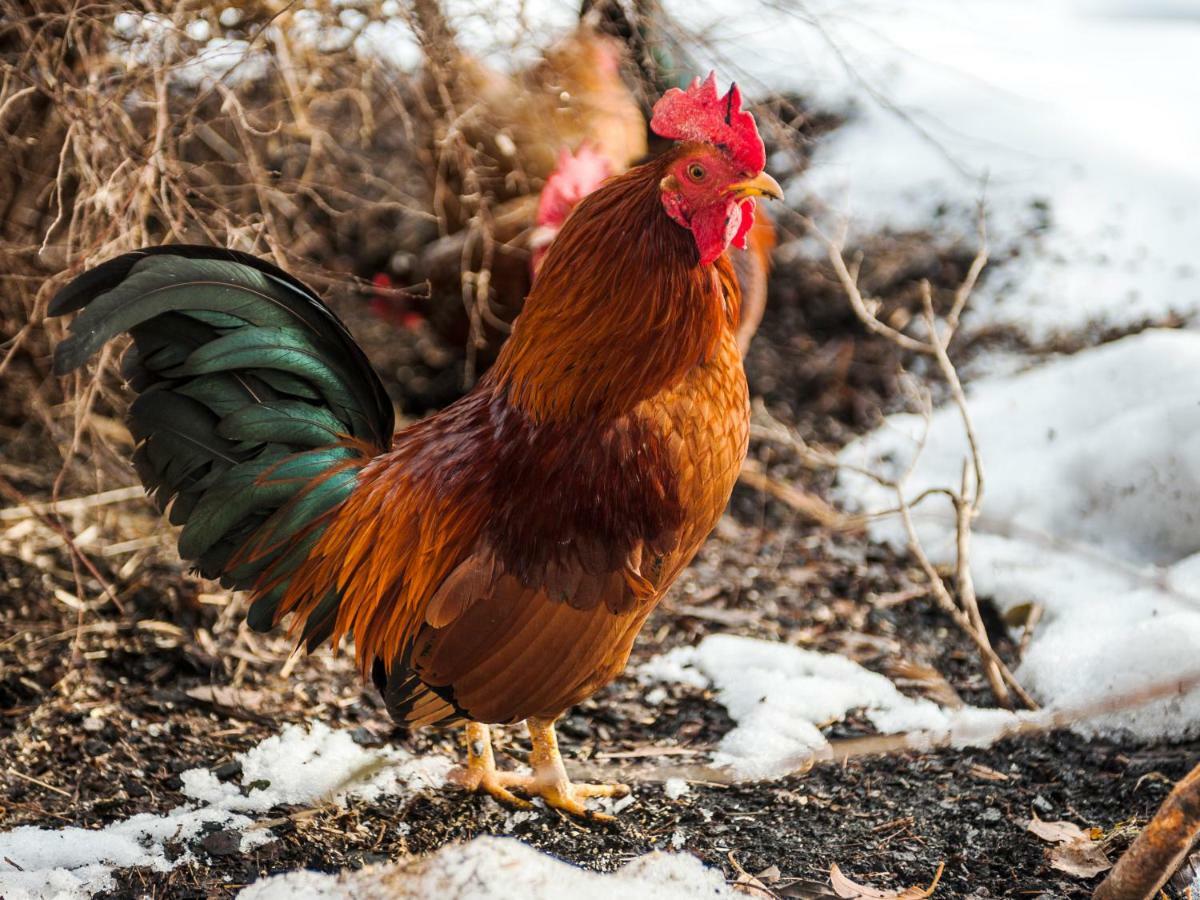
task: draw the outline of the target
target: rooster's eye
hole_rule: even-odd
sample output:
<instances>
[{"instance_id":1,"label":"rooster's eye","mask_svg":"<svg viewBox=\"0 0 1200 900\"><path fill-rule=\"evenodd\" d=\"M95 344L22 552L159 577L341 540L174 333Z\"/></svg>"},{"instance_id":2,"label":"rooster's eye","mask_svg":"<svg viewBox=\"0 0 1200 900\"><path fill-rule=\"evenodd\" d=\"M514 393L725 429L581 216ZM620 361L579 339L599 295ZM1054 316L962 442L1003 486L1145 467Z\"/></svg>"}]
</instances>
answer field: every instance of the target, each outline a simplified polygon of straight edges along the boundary
<instances>
[{"instance_id":1,"label":"rooster's eye","mask_svg":"<svg viewBox=\"0 0 1200 900\"><path fill-rule=\"evenodd\" d=\"M706 174L704 167L697 163L694 163L689 166L687 171L690 178L694 181L698 182L703 180Z\"/></svg>"}]
</instances>

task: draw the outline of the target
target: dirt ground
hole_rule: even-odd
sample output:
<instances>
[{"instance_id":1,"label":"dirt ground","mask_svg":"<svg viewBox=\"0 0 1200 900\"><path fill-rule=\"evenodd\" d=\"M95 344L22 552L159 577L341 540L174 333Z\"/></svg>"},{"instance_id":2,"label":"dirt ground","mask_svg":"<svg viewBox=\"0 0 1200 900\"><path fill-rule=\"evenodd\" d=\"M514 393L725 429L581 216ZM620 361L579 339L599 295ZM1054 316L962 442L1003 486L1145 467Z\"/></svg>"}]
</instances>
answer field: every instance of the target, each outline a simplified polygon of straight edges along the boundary
<instances>
[{"instance_id":1,"label":"dirt ground","mask_svg":"<svg viewBox=\"0 0 1200 900\"><path fill-rule=\"evenodd\" d=\"M491 800L450 788L405 802L353 802L346 808L271 810L277 840L245 855L220 830L191 846L196 859L169 872L122 870L114 896L227 897L263 875L303 868L332 871L429 851L480 834L508 834L579 865L609 870L654 848L691 851L733 879L748 871L779 897L830 896L827 875L832 862L857 880L886 888L929 883L939 863L946 863L937 897L1087 897L1095 883L1050 868L1045 844L1022 827L1032 815L1099 828L1114 859L1198 756L1197 744L1148 746L1084 740L1065 732L990 747L859 759L781 781L732 787L700 786L672 801L656 783L635 783L635 801L613 826L580 823L545 810L521 822ZM242 602L183 572L148 506L137 500L87 514L102 537L118 527L149 535L129 551L100 556L106 578L118 586L124 613L102 599L81 608L71 592L76 577L62 548L17 552L10 523L0 522L0 582L6 598L0 614L0 814L5 827L99 825L143 812L163 812L184 801L179 773L198 766L234 778L233 757L289 723L317 719L350 729L362 744L396 743L419 752L457 753L456 734L433 732L405 735L392 727L376 694L362 688L348 661L323 652L291 664L286 637L254 635L241 625ZM749 488L738 487L727 518L650 622L635 649L633 664L712 632L733 632L846 654L871 668L894 675L903 664L923 663L941 674L924 685L985 706L992 702L969 643L921 594L922 577L912 561L866 541L862 534L832 534L799 521L793 512ZM748 362L753 386L775 414L834 447L870 425L892 402L897 359L888 347L856 337L834 305L832 287L812 270L789 272ZM562 720L560 732L569 759L621 767L692 758L712 748L733 723L709 693L688 686L671 686L667 701L648 707L644 687L628 674ZM0 457L6 478L32 497L46 496L54 473L53 452L36 433L15 426ZM775 475L824 493L832 479L758 445L751 450ZM952 283L963 260L935 258L892 276L898 284L935 271ZM504 752L519 762L528 746L514 728L505 735ZM830 730L840 737L870 733L870 725L853 719ZM195 699L188 691L209 685L237 689L214 700ZM1011 663L1016 650L997 626L998 648ZM411 364L421 351L392 345Z\"/></svg>"}]
</instances>

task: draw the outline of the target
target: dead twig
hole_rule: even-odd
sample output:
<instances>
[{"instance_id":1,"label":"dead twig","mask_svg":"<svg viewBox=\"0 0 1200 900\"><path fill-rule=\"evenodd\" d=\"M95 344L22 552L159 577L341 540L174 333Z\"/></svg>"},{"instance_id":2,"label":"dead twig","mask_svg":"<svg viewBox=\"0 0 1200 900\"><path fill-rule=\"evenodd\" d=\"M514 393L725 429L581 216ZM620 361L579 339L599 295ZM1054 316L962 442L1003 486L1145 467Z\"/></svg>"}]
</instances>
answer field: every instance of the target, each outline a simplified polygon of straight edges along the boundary
<instances>
[{"instance_id":1,"label":"dead twig","mask_svg":"<svg viewBox=\"0 0 1200 900\"><path fill-rule=\"evenodd\" d=\"M747 457L738 479L750 488L761 491L784 504L807 520L828 529L843 531L861 526L862 518L846 516L817 496L806 492L788 483L772 478L756 460Z\"/></svg>"},{"instance_id":2,"label":"dead twig","mask_svg":"<svg viewBox=\"0 0 1200 900\"><path fill-rule=\"evenodd\" d=\"M1115 865L1093 895L1094 900L1131 900L1154 897L1181 864L1200 833L1200 764L1177 783L1154 817Z\"/></svg>"},{"instance_id":3,"label":"dead twig","mask_svg":"<svg viewBox=\"0 0 1200 900\"><path fill-rule=\"evenodd\" d=\"M906 334L878 319L879 301L863 297L858 282L860 260L848 265L843 252L847 229L844 223L836 239L829 238L810 218L804 221L825 246L832 267L855 314L867 329L906 350L933 357L959 411L969 449L958 488L938 488L910 501L906 495L906 481L920 459L924 438L918 445L907 468L899 477L888 479L872 473L864 473L896 495L896 512L901 518L909 548L928 579L931 595L973 641L981 656L982 668L998 704L1011 709L1013 694L1029 709L1037 709L1037 704L1019 684L992 647L979 610L970 569L970 542L972 522L979 515L985 483L984 467L976 432L962 385L948 351L964 309L988 259L985 210L981 202L977 222L979 246L968 271L954 293L950 310L939 328L929 281L921 281L920 293L926 336L923 340ZM955 549L954 578L957 600L925 552L911 516L911 507L933 493L947 496L955 511ZM927 435L931 411L923 404Z\"/></svg>"},{"instance_id":4,"label":"dead twig","mask_svg":"<svg viewBox=\"0 0 1200 900\"><path fill-rule=\"evenodd\" d=\"M103 506L136 500L145 497L145 490L140 484L110 490L86 496L50 502L38 502L10 507L0 510L0 521L15 521L47 515L73 515Z\"/></svg>"},{"instance_id":5,"label":"dead twig","mask_svg":"<svg viewBox=\"0 0 1200 900\"><path fill-rule=\"evenodd\" d=\"M1010 721L996 726L990 736L991 742L1037 735L1068 728L1103 716L1126 711L1183 694L1200 687L1200 670L1194 670L1179 677L1154 683L1070 708L1028 711L1015 714ZM783 761L778 768L801 776L817 764L841 765L858 758L913 752L921 753L961 745L961 737L952 730L944 731L920 731L835 740L818 749L804 751ZM651 766L623 769L619 773L620 780L659 784L673 778L726 786L744 783L750 779L736 777L728 768L709 765L687 765L683 766ZM603 767L583 765L572 766L572 777L583 778L615 777L610 764ZM978 735L972 735L972 745L978 745Z\"/></svg>"},{"instance_id":6,"label":"dead twig","mask_svg":"<svg viewBox=\"0 0 1200 900\"><path fill-rule=\"evenodd\" d=\"M90 558L79 549L70 530L58 520L44 513L33 511L31 515L45 526L58 534L64 541L70 552L73 566L81 563L99 584L115 608L124 616L127 611L116 591L95 565ZM33 506L21 492L4 477L0 475L0 491L29 509ZM82 600L82 589L78 590ZM78 572L75 578L78 584Z\"/></svg>"}]
</instances>

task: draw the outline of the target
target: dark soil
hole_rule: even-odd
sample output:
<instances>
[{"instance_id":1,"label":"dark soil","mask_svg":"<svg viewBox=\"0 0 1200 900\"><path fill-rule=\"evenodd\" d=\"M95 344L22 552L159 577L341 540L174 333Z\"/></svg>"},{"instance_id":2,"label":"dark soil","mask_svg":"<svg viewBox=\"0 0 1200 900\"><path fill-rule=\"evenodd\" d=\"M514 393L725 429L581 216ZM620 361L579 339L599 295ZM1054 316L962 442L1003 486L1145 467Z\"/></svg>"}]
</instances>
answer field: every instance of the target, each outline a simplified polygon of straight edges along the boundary
<instances>
[{"instance_id":1,"label":"dark soil","mask_svg":"<svg viewBox=\"0 0 1200 900\"><path fill-rule=\"evenodd\" d=\"M608 871L653 848L691 851L733 879L753 873L778 897L826 896L830 864L878 888L927 884L944 861L939 897L1087 897L1096 884L1049 868L1045 844L1023 829L1031 815L1100 828L1114 860L1200 753L1198 744L1144 746L1085 740L1065 732L990 747L862 758L777 782L729 787L696 785L680 800L667 799L660 785L642 781L616 826L581 823L544 810L520 822L493 801L451 788L406 802L353 803L340 810L274 810L276 841L244 855L224 832L208 833L190 848L196 859L167 873L121 870L114 896L225 897L264 875L304 868L333 871L429 851L480 834L508 834L577 864ZM47 533L4 541L8 524L0 521L0 815L3 826L97 826L143 812L164 812L184 801L179 774L204 766L227 778L234 755L277 733L284 723L317 719L352 730L363 744L395 741L418 752L458 753L453 733L402 734L391 725L375 692L363 689L349 661L321 652L285 671L291 644L282 635L258 636L241 625L243 602L184 572L148 505L138 502L97 510L71 523L77 534L92 523L101 529L90 554L120 597L118 610ZM851 535L816 530L767 497L740 486L720 527L644 630L631 664L713 632L734 632L844 654L887 674L924 667L911 688L987 706L992 700L970 644L923 595L924 578L911 560ZM888 344L862 336L828 269L783 252L766 321L747 360L753 394L811 441L837 447L896 408L901 354ZM628 674L566 717L559 726L567 756L595 767L608 753L667 748L705 754L733 724L722 708L702 690L674 685L664 702L648 706L643 688ZM346 299L339 305L410 415L445 403L463 390L454 355L418 330L401 334L366 314L363 299ZM973 250L935 251L925 235L881 236L870 248L863 283L886 303L884 318L912 313L922 277L948 288L960 280ZM56 446L15 415L2 422L1 472L19 491L44 499L59 465ZM810 470L776 446L755 445L751 451L775 477L825 495L834 475ZM190 688L233 685L241 693L232 707L193 699ZM870 733L868 724L852 719L829 730L838 738ZM528 750L520 732L510 729L503 747L516 761ZM107 542L150 535L133 550L104 554ZM1011 663L1016 651L997 627L996 646ZM645 767L657 761L648 753L620 763ZM80 609L75 596L96 598Z\"/></svg>"},{"instance_id":2,"label":"dark soil","mask_svg":"<svg viewBox=\"0 0 1200 900\"><path fill-rule=\"evenodd\" d=\"M113 896L222 897L267 874L303 868L332 871L424 852L480 834L508 834L571 862L606 870L653 849L687 849L735 879L744 869L782 897L824 896L832 862L856 879L879 886L927 885L940 861L946 865L938 897L1087 897L1094 884L1049 868L1043 843L1022 828L1031 815L1097 827L1110 835L1113 858L1197 758L1198 745L1121 746L1058 733L974 750L862 758L777 782L730 787L696 786L679 800L668 800L659 785L643 781L616 826L585 824L546 811L520 823L492 800L449 789L407 802L352 803L343 811L274 810L271 817L294 816L274 830L280 839L246 855L220 831L190 847L197 859L168 873L122 870ZM4 825L99 825L142 812L163 812L183 802L179 773L205 766L228 778L231 758L290 723L318 719L355 730L356 739L371 745L393 740L419 752L457 753L453 733L401 734L390 725L374 692L363 690L347 659L317 653L281 676L290 645L278 634L264 639L239 626L241 602L180 571L165 550L127 574L104 572L120 585L125 616L106 606L80 617L50 595L70 582L70 562L0 557L0 578L9 599L0 615L0 755L7 763L0 800ZM884 672L903 662L930 664L968 702L990 702L969 643L919 595L920 576L909 560L860 539L813 530L754 492L739 487L729 515L644 632L632 663L715 631L729 631L843 653ZM649 708L635 679L627 675L565 718L559 729L572 759L662 747L707 751L733 724L705 691L673 686L666 701ZM234 684L242 691L239 707L216 706L188 697L189 688ZM516 761L528 747L514 728L504 747ZM853 719L834 728L837 737L866 733L870 727Z\"/></svg>"},{"instance_id":3,"label":"dark soil","mask_svg":"<svg viewBox=\"0 0 1200 900\"><path fill-rule=\"evenodd\" d=\"M115 896L226 896L264 874L303 868L331 871L423 852L480 834L508 834L578 864L609 870L650 849L687 849L736 878L736 865L753 874L777 867L780 879L769 886L783 897L818 896L831 862L858 879L881 886L928 883L939 861L947 863L939 896L1088 896L1092 884L1047 868L1043 843L1022 829L1031 814L1115 831L1149 816L1197 756L1198 745L1120 746L1059 733L975 750L865 758L774 783L727 787L695 787L679 800L668 800L659 785L643 783L617 826L588 825L545 811L520 824L492 800L449 789L408 802L351 803L346 810L306 815L275 829L280 839L244 856L217 832L200 840L196 862L167 873L123 870ZM348 663L322 655L301 663L286 681L278 673L288 647L279 637L264 641L223 623L239 610L195 604L195 584L184 578L176 597L135 594L136 611L124 620L107 616L80 633L43 598L39 572L8 558L0 570L16 603L5 610L0 689L0 753L11 768L51 787L9 776L2 798L4 825L96 825L181 804L179 772L205 766L228 778L231 756L278 731L282 723L316 718L351 729L364 744L396 740L415 750L454 753L453 735L432 732L409 736L394 733L373 693L362 691ZM919 599L883 610L876 599L912 584L905 562L881 554L869 561L861 544L781 528L768 531L730 519L649 625L633 662L719 629L848 653L881 670L900 659L930 662L968 699L986 699L964 640ZM627 676L569 715L561 725L565 749L574 758L654 747L710 748L733 723L705 692L679 685L654 709L644 704L645 689ZM246 705L216 708L186 695L193 686L239 683ZM513 728L508 749L519 759L524 742ZM864 725L851 721L837 728L840 735L861 733ZM152 625L170 618L182 626L175 632Z\"/></svg>"}]
</instances>

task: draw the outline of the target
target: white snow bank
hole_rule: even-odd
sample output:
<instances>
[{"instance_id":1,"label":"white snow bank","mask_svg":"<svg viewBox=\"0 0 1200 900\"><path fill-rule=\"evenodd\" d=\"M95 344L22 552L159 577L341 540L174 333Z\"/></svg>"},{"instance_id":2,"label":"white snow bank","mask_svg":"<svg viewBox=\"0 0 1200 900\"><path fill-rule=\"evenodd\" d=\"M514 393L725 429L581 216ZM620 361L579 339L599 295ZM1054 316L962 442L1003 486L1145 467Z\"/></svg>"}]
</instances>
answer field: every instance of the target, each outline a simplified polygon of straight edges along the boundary
<instances>
[{"instance_id":1,"label":"white snow bank","mask_svg":"<svg viewBox=\"0 0 1200 900\"><path fill-rule=\"evenodd\" d=\"M746 637L720 634L707 636L697 646L677 648L642 665L637 672L642 681L672 681L717 689L716 698L738 725L722 739L711 763L729 767L736 778L749 780L779 777L795 770L809 752L822 750L828 743L819 728L841 721L850 711L861 710L882 733L923 732L929 740L947 741L956 746L986 745L1019 720L1013 712L967 707L949 711L928 700L905 697L887 677L870 671L844 657Z\"/></svg>"},{"instance_id":2,"label":"white snow bank","mask_svg":"<svg viewBox=\"0 0 1200 900\"><path fill-rule=\"evenodd\" d=\"M1196 673L1200 657L1200 333L1152 330L1013 376L977 382L967 391L987 473L982 515L974 529L971 559L976 588L1005 610L1034 601L1046 610L1017 674L1036 696L1051 706L1069 707L1101 701L1105 695ZM1200 689L1078 726L1087 734L1124 730L1144 739L1200 736ZM934 413L926 448L908 486L911 497L933 486L957 484L966 447L958 412L948 408ZM844 449L841 461L892 475L911 458L922 423L918 416L896 415L875 432ZM935 497L913 511L919 533L934 561L950 561L953 553L953 524L947 507ZM843 471L839 489L843 497L871 510L893 506L889 493L865 477ZM871 537L901 546L905 541L900 523L891 517L872 524Z\"/></svg>"},{"instance_id":3,"label":"white snow bank","mask_svg":"<svg viewBox=\"0 0 1200 900\"><path fill-rule=\"evenodd\" d=\"M28 826L0 833L0 896L7 900L86 897L113 887L112 870L142 865L163 872L194 858L189 850L172 861L166 855L167 844L186 844L212 827L242 832L241 847L244 851L275 839L268 829L249 829L255 821L243 813L260 813L280 805L297 805L328 801L344 804L350 798L370 800L386 795L402 795L443 784L451 763L443 757L415 757L399 748L368 750L355 743L347 733L316 722L308 729L293 725L237 757L243 767L239 783L221 782L208 769L195 769L182 773L183 793L194 801L161 815L141 814L96 830L75 827L53 830Z\"/></svg>"},{"instance_id":4,"label":"white snow bank","mask_svg":"<svg viewBox=\"0 0 1200 900\"><path fill-rule=\"evenodd\" d=\"M128 70L151 66L168 65L171 84L191 88L209 88L220 82L232 87L260 81L268 73L269 57L263 49L253 47L245 39L211 36L211 26L203 19L193 20L180 32L171 20L162 14L123 12L116 16L113 23L114 39L109 43L115 56L121 59Z\"/></svg>"},{"instance_id":5,"label":"white snow bank","mask_svg":"<svg viewBox=\"0 0 1200 900\"><path fill-rule=\"evenodd\" d=\"M1200 272L1194 255L1200 239L1200 80L1193 75L1200 50L1200 13L1192 3L1185 15L1160 3L979 0L877 0L871 3L813 0L795 8L758 6L751 15L752 28L728 28L728 4L674 0L666 5L675 15L707 31L720 50L709 59L723 77L732 77L731 60L758 85L799 90L823 103L852 108L852 120L815 144L812 166L788 193L794 200L809 191L866 232L885 226L924 229L974 240L971 212L985 174L994 250L1020 243L1021 256L992 272L964 324L968 329L993 322L1016 326L1036 340L1078 330L1092 319L1119 326L1161 320L1171 311L1193 316L1200 308Z\"/></svg>"},{"instance_id":6,"label":"white snow bank","mask_svg":"<svg viewBox=\"0 0 1200 900\"><path fill-rule=\"evenodd\" d=\"M718 870L708 868L691 855L655 852L631 861L611 875L583 870L541 853L514 839L482 836L467 843L444 847L429 857L413 863L375 867L336 875L320 875L310 872L291 873L262 880L241 891L238 900L290 900L297 896L328 898L332 900L396 900L437 897L447 900L539 900L569 896L575 900L685 900L735 897Z\"/></svg>"}]
</instances>

